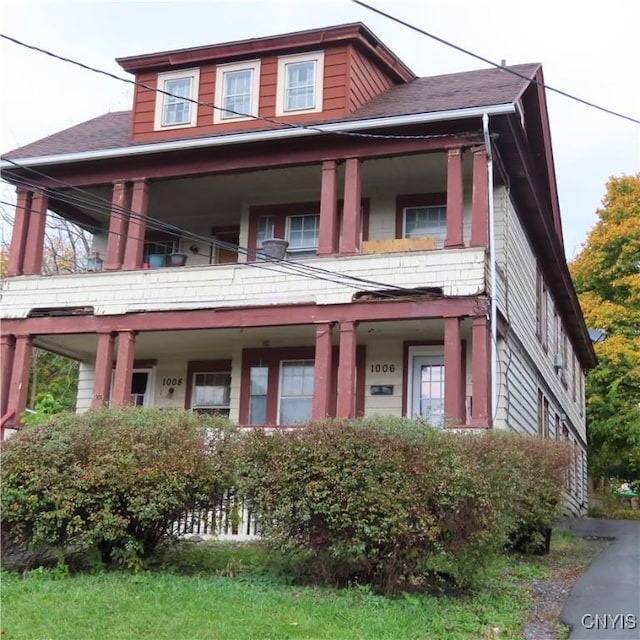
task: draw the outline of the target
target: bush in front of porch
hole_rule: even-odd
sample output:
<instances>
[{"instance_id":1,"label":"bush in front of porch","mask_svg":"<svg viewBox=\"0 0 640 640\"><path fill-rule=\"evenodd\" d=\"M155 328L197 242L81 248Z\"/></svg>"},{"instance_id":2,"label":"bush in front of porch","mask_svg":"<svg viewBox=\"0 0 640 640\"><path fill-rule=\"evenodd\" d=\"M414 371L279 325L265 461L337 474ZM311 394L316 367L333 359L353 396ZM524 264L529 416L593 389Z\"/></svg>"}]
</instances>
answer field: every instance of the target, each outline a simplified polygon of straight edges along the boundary
<instances>
[{"instance_id":1,"label":"bush in front of porch","mask_svg":"<svg viewBox=\"0 0 640 640\"><path fill-rule=\"evenodd\" d=\"M433 430L422 422L386 418L329 421L290 431L267 434L258 431L247 434L242 443L239 468L244 492L258 517L262 534L281 550L299 558L298 570L311 580L334 584L370 584L379 592L388 593L407 588L457 588L469 585L483 565L506 547L517 532L545 528L558 514L569 451L562 443L547 443L514 434L472 433L461 435Z\"/></svg>"},{"instance_id":2,"label":"bush in front of porch","mask_svg":"<svg viewBox=\"0 0 640 640\"><path fill-rule=\"evenodd\" d=\"M133 408L102 410L81 414L58 414L45 423L26 427L9 440L2 443L2 462L1 513L3 540L35 550L46 548L62 553L74 550L79 552L96 551L105 565L140 566L143 558L148 557L162 540L171 537L173 524L187 507L209 508L218 503L230 485L234 466L232 453L234 436L226 419L200 416L188 411Z\"/></svg>"}]
</instances>

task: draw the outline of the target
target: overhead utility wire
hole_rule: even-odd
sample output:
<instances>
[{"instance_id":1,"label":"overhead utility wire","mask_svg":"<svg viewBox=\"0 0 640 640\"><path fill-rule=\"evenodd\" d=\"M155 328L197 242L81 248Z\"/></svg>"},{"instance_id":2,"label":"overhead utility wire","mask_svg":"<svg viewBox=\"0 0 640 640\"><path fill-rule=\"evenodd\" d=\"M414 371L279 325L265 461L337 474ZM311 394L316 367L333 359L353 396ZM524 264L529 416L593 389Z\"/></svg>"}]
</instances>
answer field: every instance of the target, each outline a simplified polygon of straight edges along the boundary
<instances>
[{"instance_id":1,"label":"overhead utility wire","mask_svg":"<svg viewBox=\"0 0 640 640\"><path fill-rule=\"evenodd\" d=\"M360 0L352 0L354 3L397 23L456 50L483 62L550 91L613 116L627 120L640 125L640 120L636 118L615 111L591 102L564 91L537 81L508 67L501 65L473 52L451 42L419 28L414 25L363 2Z\"/></svg>"},{"instance_id":2,"label":"overhead utility wire","mask_svg":"<svg viewBox=\"0 0 640 640\"><path fill-rule=\"evenodd\" d=\"M332 134L360 138L389 139L397 140L434 139L448 137L450 134L402 135L365 133L343 130L328 131L322 126L287 122L264 116L248 114L219 106L213 103L206 103L188 97L180 96L159 88L134 80L122 77L107 71L93 67L70 58L59 55L35 45L29 44L0 32L0 37L25 48L41 53L58 60L69 63L89 71L100 74L113 79L157 93L187 102L238 116L268 123L295 130L302 130L325 135Z\"/></svg>"},{"instance_id":3,"label":"overhead utility wire","mask_svg":"<svg viewBox=\"0 0 640 640\"><path fill-rule=\"evenodd\" d=\"M105 217L109 217L112 211L124 213L130 217L148 223L149 228L166 232L170 234L243 254L255 259L261 252L253 251L239 245L224 242L207 237L159 220L150 216L142 216L130 209L112 203L104 198L90 194L83 190L30 167L24 166L12 160L6 160L11 164L56 182L85 196L91 196L90 200L45 188L38 184L23 178L17 178L16 182L22 185L43 190L57 199L69 204L82 205ZM327 281L340 285L359 289L364 285L387 289L387 293L392 291L409 294L416 293L411 289L364 278L339 273L312 265L305 265L296 261L272 259L273 260L241 263L254 268L261 268L281 273L288 272L314 279ZM274 266L282 267L282 269L271 268ZM378 291L381 296L386 292ZM98 230L105 231L101 226Z\"/></svg>"}]
</instances>

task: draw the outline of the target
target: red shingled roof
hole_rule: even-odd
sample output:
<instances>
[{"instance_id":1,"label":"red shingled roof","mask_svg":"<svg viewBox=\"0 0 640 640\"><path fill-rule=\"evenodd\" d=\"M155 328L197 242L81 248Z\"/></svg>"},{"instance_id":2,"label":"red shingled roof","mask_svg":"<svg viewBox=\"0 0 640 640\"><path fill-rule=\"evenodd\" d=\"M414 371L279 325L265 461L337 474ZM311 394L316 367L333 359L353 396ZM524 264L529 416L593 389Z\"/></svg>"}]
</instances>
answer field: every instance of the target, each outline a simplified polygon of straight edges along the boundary
<instances>
[{"instance_id":1,"label":"red shingled roof","mask_svg":"<svg viewBox=\"0 0 640 640\"><path fill-rule=\"evenodd\" d=\"M517 100L528 84L525 80L500 69L493 68L481 70L420 78L408 83L394 86L371 100L344 120L350 121L364 119L469 108L511 103ZM129 139L131 111L108 113L6 153L2 156L9 159L23 159L36 157L124 148L139 145ZM533 78L540 64L534 63L508 67L529 78ZM183 130L174 140L187 139ZM273 129L275 125L265 123L265 129Z\"/></svg>"}]
</instances>

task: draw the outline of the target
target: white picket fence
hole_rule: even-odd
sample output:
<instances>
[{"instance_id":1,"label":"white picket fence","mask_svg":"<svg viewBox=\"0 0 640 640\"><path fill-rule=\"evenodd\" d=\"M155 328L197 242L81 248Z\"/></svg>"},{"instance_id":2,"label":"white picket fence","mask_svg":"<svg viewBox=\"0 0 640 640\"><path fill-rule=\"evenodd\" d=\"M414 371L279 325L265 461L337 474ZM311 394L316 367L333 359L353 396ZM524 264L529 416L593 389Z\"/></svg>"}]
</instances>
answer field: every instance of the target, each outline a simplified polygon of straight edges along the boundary
<instances>
[{"instance_id":1,"label":"white picket fence","mask_svg":"<svg viewBox=\"0 0 640 640\"><path fill-rule=\"evenodd\" d=\"M244 499L230 491L226 493L217 507L213 510L195 509L189 510L182 515L174 525L174 533L182 537L188 538L194 536L204 539L234 540L238 541L255 539L259 537L257 530L257 522L249 510Z\"/></svg>"}]
</instances>

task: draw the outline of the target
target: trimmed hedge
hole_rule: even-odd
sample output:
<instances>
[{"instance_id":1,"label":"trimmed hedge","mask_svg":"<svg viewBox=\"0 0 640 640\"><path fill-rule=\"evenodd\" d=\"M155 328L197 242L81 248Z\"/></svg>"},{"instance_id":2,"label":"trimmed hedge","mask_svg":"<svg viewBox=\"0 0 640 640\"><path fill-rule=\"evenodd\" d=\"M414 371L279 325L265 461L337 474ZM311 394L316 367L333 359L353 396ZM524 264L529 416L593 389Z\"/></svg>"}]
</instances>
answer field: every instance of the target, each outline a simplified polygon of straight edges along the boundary
<instances>
[{"instance_id":1,"label":"trimmed hedge","mask_svg":"<svg viewBox=\"0 0 640 640\"><path fill-rule=\"evenodd\" d=\"M227 421L201 417L189 411L128 408L120 410L103 410L80 414L58 414L44 424L26 427L2 445L2 484L0 496L3 537L34 550L50 546L61 551L96 549L105 564L139 566L142 559L151 554L161 540L171 537L173 524L180 514L190 507L208 508L216 504L230 484L234 466L232 448L234 437Z\"/></svg>"},{"instance_id":2,"label":"trimmed hedge","mask_svg":"<svg viewBox=\"0 0 640 640\"><path fill-rule=\"evenodd\" d=\"M355 582L372 584L379 592L389 593L406 584L467 586L487 559L521 536L529 536L550 525L558 513L569 451L565 445L501 432L456 434L435 431L421 422L381 418L356 421L329 421L294 430L269 433L254 430L243 439L239 465L242 487L258 517L262 533L280 550L299 555L312 578L336 584Z\"/></svg>"}]
</instances>

